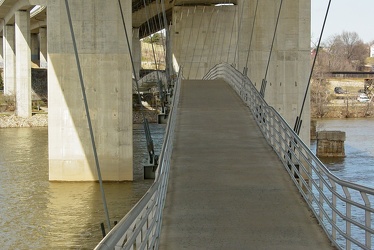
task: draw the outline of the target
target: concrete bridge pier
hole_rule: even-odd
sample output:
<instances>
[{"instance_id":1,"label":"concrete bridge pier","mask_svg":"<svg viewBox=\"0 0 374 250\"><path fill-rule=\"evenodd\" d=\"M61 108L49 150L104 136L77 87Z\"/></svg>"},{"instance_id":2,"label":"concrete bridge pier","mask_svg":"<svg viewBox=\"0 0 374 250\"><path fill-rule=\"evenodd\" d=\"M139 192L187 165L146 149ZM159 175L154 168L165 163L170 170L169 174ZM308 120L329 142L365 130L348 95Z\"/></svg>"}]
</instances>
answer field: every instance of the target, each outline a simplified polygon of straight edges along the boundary
<instances>
[{"instance_id":1,"label":"concrete bridge pier","mask_svg":"<svg viewBox=\"0 0 374 250\"><path fill-rule=\"evenodd\" d=\"M39 65L39 42L38 33L31 33L30 44L32 45L30 46L31 52L31 61L34 63Z\"/></svg>"},{"instance_id":2,"label":"concrete bridge pier","mask_svg":"<svg viewBox=\"0 0 374 250\"><path fill-rule=\"evenodd\" d=\"M31 33L31 61L39 66L39 68L47 68L47 31L46 27L41 27L37 29L36 29L35 33Z\"/></svg>"},{"instance_id":3,"label":"concrete bridge pier","mask_svg":"<svg viewBox=\"0 0 374 250\"><path fill-rule=\"evenodd\" d=\"M4 66L4 62L3 47L3 36L0 36L0 68L3 68Z\"/></svg>"},{"instance_id":4,"label":"concrete bridge pier","mask_svg":"<svg viewBox=\"0 0 374 250\"><path fill-rule=\"evenodd\" d=\"M15 31L16 53L16 114L20 117L30 117L32 113L31 106L31 65L30 34L30 15L29 11L22 11L15 11Z\"/></svg>"},{"instance_id":5,"label":"concrete bridge pier","mask_svg":"<svg viewBox=\"0 0 374 250\"><path fill-rule=\"evenodd\" d=\"M15 64L16 60L15 55L15 29L14 25L5 25L3 31L3 42L4 64L4 94L7 95L15 95L16 85L15 77L16 73L15 68L16 70Z\"/></svg>"},{"instance_id":6,"label":"concrete bridge pier","mask_svg":"<svg viewBox=\"0 0 374 250\"><path fill-rule=\"evenodd\" d=\"M109 1L94 0L90 1L70 1L70 7L71 15L87 98L102 175L104 181L121 181L133 179L132 140L132 70L121 17L117 1ZM49 119L49 180L54 181L94 181L98 179L83 100L70 30L64 0L50 0L48 4L48 71ZM127 27L130 37L132 24L131 11L131 2L122 0L123 9Z\"/></svg>"},{"instance_id":7,"label":"concrete bridge pier","mask_svg":"<svg viewBox=\"0 0 374 250\"><path fill-rule=\"evenodd\" d=\"M39 29L38 39L39 41L39 64L40 68L47 68L47 29L46 27L42 27L40 28Z\"/></svg>"},{"instance_id":8,"label":"concrete bridge pier","mask_svg":"<svg viewBox=\"0 0 374 250\"><path fill-rule=\"evenodd\" d=\"M141 67L141 55L142 51L141 50L141 43L139 37L139 28L133 28L132 31L132 52L134 63L135 70L137 78L139 79L139 74Z\"/></svg>"},{"instance_id":9,"label":"concrete bridge pier","mask_svg":"<svg viewBox=\"0 0 374 250\"><path fill-rule=\"evenodd\" d=\"M302 104L310 70L310 13L311 11L310 0L301 0L299 1L283 1L281 12L267 75L267 85L265 95L266 101L278 111L293 128L296 118L300 112ZM243 72L247 58L252 29L254 27L251 47L249 52L248 71L247 75L260 91L262 80L265 76L272 41L276 24L280 3L269 0L258 1L257 13L255 13L256 1L239 0L239 10L244 9L242 19L240 12L239 17L242 23L239 34L240 38L239 49L239 64L238 69ZM302 127L300 135L303 140L307 143L310 137L310 132L309 93L305 103L302 119Z\"/></svg>"}]
</instances>

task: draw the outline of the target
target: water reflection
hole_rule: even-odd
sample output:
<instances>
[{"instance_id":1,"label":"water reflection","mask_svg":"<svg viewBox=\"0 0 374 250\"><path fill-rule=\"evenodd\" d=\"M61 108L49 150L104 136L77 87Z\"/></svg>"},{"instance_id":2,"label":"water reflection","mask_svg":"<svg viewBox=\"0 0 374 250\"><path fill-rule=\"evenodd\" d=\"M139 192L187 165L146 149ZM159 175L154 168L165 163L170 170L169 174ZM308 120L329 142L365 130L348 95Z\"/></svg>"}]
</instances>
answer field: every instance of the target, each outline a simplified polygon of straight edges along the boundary
<instances>
[{"instance_id":1,"label":"water reflection","mask_svg":"<svg viewBox=\"0 0 374 250\"><path fill-rule=\"evenodd\" d=\"M48 128L18 128L16 129L0 129L0 229L0 243L1 249L92 249L101 239L100 223L105 221L99 185L91 182L83 183L61 183L48 181L48 148L47 144ZM135 125L134 130L134 172L135 182L104 183L105 190L111 222L120 220L143 195L151 184L153 180L143 180L142 162L146 160L144 137L141 126ZM150 124L157 152L159 151L165 125Z\"/></svg>"}]
</instances>

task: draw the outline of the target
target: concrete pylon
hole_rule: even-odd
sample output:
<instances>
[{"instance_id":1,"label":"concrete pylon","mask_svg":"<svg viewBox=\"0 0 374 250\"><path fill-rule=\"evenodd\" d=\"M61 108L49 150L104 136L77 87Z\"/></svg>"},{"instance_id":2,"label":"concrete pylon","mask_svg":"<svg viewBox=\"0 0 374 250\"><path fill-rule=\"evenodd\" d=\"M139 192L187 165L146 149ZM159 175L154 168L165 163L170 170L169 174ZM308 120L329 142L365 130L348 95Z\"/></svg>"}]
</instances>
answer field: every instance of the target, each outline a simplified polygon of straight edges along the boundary
<instances>
[{"instance_id":1,"label":"concrete pylon","mask_svg":"<svg viewBox=\"0 0 374 250\"><path fill-rule=\"evenodd\" d=\"M47 68L47 28L43 27L41 28L39 28L39 45L40 53L39 57L40 63L40 68Z\"/></svg>"},{"instance_id":2,"label":"concrete pylon","mask_svg":"<svg viewBox=\"0 0 374 250\"><path fill-rule=\"evenodd\" d=\"M117 1L89 0L91 1L70 1L70 7L71 15L87 98L101 170L101 174L104 181L121 181L133 179L132 114L132 73L130 60L120 13ZM61 0L49 0L48 5L48 40L48 57L49 133L49 181L94 181L98 179L84 105L78 72L66 10L65 1ZM131 1L122 0L123 13L127 26L127 30L130 35L132 26Z\"/></svg>"},{"instance_id":3,"label":"concrete pylon","mask_svg":"<svg viewBox=\"0 0 374 250\"><path fill-rule=\"evenodd\" d=\"M39 41L38 34L34 33L31 33L30 47L31 51L31 61L34 63L39 64L39 52L40 54L39 45Z\"/></svg>"},{"instance_id":4,"label":"concrete pylon","mask_svg":"<svg viewBox=\"0 0 374 250\"><path fill-rule=\"evenodd\" d=\"M4 44L3 41L4 39L2 35L0 38L0 68L3 68L4 66L4 60L3 45Z\"/></svg>"},{"instance_id":5,"label":"concrete pylon","mask_svg":"<svg viewBox=\"0 0 374 250\"><path fill-rule=\"evenodd\" d=\"M299 1L283 1L279 22L267 75L267 85L265 95L265 100L279 112L293 128L296 118L299 114L304 96L310 70L310 13L311 11L310 0L301 0ZM246 64L251 33L254 21L254 29L251 47L249 53L248 76L258 89L260 89L262 80L264 78L275 28L280 2L275 3L273 0L259 0L258 5L256 19L254 19L255 14L256 0L249 1L243 0L239 0L239 9L244 9L243 16L240 21L242 22L240 33L239 65L238 68L242 72ZM300 135L306 144L310 141L310 117L309 94L305 103L302 119L302 127Z\"/></svg>"},{"instance_id":6,"label":"concrete pylon","mask_svg":"<svg viewBox=\"0 0 374 250\"><path fill-rule=\"evenodd\" d=\"M27 11L15 11L15 30L16 52L16 112L17 116L22 117L31 117L32 113L31 106L31 61L30 38L30 13Z\"/></svg>"},{"instance_id":7,"label":"concrete pylon","mask_svg":"<svg viewBox=\"0 0 374 250\"><path fill-rule=\"evenodd\" d=\"M133 36L132 37L132 52L135 70L137 78L139 79L139 74L141 67L141 43L139 37L139 28L133 28L132 31Z\"/></svg>"},{"instance_id":8,"label":"concrete pylon","mask_svg":"<svg viewBox=\"0 0 374 250\"><path fill-rule=\"evenodd\" d=\"M15 54L15 30L14 25L6 25L4 28L3 33L4 45L3 43L4 63L4 95L15 95L16 85L16 79L15 81L16 72L15 59L16 61Z\"/></svg>"}]
</instances>

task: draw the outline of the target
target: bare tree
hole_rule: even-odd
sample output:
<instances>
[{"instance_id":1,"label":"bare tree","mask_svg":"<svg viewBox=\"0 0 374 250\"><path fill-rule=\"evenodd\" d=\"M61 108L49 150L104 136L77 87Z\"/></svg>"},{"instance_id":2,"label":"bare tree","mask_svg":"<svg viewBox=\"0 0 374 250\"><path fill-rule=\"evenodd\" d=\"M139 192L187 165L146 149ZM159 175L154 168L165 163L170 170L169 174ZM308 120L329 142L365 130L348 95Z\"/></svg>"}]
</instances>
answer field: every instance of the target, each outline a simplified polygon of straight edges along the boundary
<instances>
[{"instance_id":1,"label":"bare tree","mask_svg":"<svg viewBox=\"0 0 374 250\"><path fill-rule=\"evenodd\" d=\"M323 79L319 78L315 78L311 83L311 93L310 97L311 105L312 116L314 117L318 117L318 118L322 117L328 112L328 108L327 104L330 102L329 97L327 82Z\"/></svg>"},{"instance_id":2,"label":"bare tree","mask_svg":"<svg viewBox=\"0 0 374 250\"><path fill-rule=\"evenodd\" d=\"M342 34L333 36L327 42L327 46L330 59L329 60L329 66L330 70L337 71L343 71L358 70L363 65L365 60L368 56L369 46L363 42L356 32L342 32Z\"/></svg>"},{"instance_id":3,"label":"bare tree","mask_svg":"<svg viewBox=\"0 0 374 250\"><path fill-rule=\"evenodd\" d=\"M315 74L315 76L320 76L321 73L335 71L349 71L360 70L361 66L365 65L365 60L369 55L369 51L370 45L374 44L374 39L371 43L365 44L356 32L347 32L345 31L340 34L332 36L325 41L321 47L319 51L318 57L316 61L315 70L320 74Z\"/></svg>"}]
</instances>

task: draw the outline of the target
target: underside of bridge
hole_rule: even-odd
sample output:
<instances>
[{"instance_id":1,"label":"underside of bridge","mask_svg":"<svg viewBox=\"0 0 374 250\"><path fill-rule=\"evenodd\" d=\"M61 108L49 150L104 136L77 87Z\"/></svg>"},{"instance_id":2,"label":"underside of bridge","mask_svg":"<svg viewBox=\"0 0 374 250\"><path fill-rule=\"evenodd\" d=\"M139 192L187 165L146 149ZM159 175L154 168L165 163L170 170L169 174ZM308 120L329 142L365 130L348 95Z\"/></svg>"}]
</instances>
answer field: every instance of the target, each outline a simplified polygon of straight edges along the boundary
<instances>
[{"instance_id":1,"label":"underside of bridge","mask_svg":"<svg viewBox=\"0 0 374 250\"><path fill-rule=\"evenodd\" d=\"M271 0L204 1L170 0L137 0L129 1L121 0L125 22L129 35L136 70L140 68L140 50L139 39L167 27L167 58L175 73L182 65L184 78L200 79L216 64L226 62L247 75L259 90L263 85L265 100L279 112L292 127L301 109L310 69L310 0L291 1L275 2ZM98 179L96 170L81 92L79 87L80 79L64 0L35 1L31 0L3 0L0 9L1 31L3 47L0 59L4 63L5 85L10 94L17 93L18 103L26 105L18 108L19 114L25 116L31 115L29 108L30 60L23 60L31 57L30 33L39 35L40 67L43 61L48 68L49 106L49 146L50 180L69 181L89 181ZM132 71L122 18L117 1L69 1L73 28L92 120L104 180L115 181L132 180ZM301 138L309 142L309 99L308 95L302 118ZM30 14L30 10L37 4L47 6L39 12ZM263 84L265 78L266 89Z\"/></svg>"}]
</instances>

